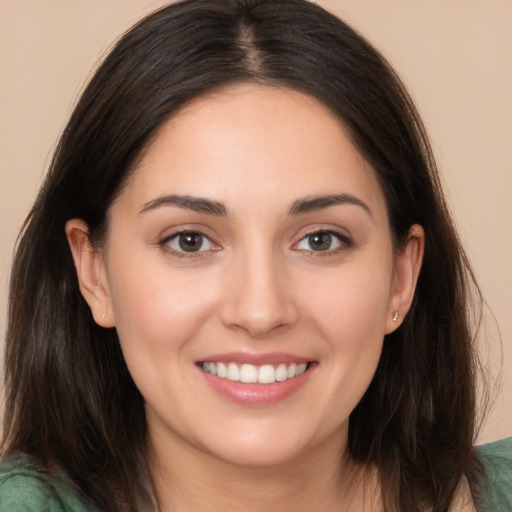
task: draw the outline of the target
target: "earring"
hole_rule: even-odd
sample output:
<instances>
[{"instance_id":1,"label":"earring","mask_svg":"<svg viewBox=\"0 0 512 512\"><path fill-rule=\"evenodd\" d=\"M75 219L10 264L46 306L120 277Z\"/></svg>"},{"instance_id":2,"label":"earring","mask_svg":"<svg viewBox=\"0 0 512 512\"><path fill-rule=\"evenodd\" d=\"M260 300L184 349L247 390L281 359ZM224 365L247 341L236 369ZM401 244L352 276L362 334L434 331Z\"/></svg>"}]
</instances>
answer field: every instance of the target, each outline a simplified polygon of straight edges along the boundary
<instances>
[{"instance_id":1,"label":"earring","mask_svg":"<svg viewBox=\"0 0 512 512\"><path fill-rule=\"evenodd\" d=\"M396 322L398 320L399 316L399 312L397 311L396 311L393 316L393 322Z\"/></svg>"}]
</instances>

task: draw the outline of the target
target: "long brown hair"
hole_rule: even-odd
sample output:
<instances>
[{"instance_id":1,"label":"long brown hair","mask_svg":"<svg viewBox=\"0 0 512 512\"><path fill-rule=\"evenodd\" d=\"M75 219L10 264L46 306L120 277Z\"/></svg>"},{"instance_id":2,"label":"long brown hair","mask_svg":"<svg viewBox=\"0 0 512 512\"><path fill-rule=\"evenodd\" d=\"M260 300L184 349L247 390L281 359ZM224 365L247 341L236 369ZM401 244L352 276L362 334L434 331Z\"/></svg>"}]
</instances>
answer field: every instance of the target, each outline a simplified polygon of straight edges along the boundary
<instances>
[{"instance_id":1,"label":"long brown hair","mask_svg":"<svg viewBox=\"0 0 512 512\"><path fill-rule=\"evenodd\" d=\"M471 297L474 281L445 204L427 136L413 104L400 80L378 52L348 25L311 2L303 0L188 0L165 7L144 19L122 37L94 75L78 103L57 147L47 178L26 221L18 243L12 272L6 351L6 399L2 454L8 455L20 449L47 471L62 470L97 508L110 511L139 510L151 501L151 484L148 470L144 402L125 365L115 330L98 327L80 293L63 226L69 218L81 218L88 224L92 244L100 245L104 237L109 207L133 168L134 161L149 144L163 122L190 100L230 83L253 82L302 91L320 100L339 116L359 151L375 169L386 197L392 234L398 249L413 223L422 224L426 235L425 255L413 305L402 326L385 339L380 363L370 387L350 417L349 456L379 469L386 511L446 511L464 474L475 487L478 463L472 450L476 427L475 370L477 366L470 325Z\"/></svg>"}]
</instances>

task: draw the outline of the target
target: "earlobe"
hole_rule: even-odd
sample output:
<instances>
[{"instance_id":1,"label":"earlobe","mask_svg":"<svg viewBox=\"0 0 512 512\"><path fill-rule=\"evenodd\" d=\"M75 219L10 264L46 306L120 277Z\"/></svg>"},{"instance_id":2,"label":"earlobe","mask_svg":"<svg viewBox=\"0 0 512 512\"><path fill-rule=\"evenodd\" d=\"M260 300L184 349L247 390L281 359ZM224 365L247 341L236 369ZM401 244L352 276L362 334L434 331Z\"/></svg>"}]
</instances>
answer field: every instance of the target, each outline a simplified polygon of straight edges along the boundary
<instances>
[{"instance_id":1,"label":"earlobe","mask_svg":"<svg viewBox=\"0 0 512 512\"><path fill-rule=\"evenodd\" d=\"M81 293L87 302L90 308L96 323L103 327L113 327L115 324L103 259L101 252L94 248L89 239L89 230L87 225L82 219L71 219L66 224L66 234L73 258Z\"/></svg>"},{"instance_id":2,"label":"earlobe","mask_svg":"<svg viewBox=\"0 0 512 512\"><path fill-rule=\"evenodd\" d=\"M419 225L415 224L410 228L407 240L405 244L395 256L393 279L388 314L388 319L386 323L386 334L391 333L399 327L410 308L412 303L416 286L420 272L423 258L425 241L425 236L423 228Z\"/></svg>"}]
</instances>

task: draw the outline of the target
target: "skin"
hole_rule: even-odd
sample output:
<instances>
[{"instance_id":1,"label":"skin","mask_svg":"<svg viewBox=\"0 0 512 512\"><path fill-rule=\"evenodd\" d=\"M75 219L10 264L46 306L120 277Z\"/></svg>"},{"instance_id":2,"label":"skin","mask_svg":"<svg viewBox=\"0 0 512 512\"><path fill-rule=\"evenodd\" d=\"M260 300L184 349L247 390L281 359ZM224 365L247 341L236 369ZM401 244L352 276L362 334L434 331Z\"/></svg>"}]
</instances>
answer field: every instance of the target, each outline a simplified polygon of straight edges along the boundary
<instances>
[{"instance_id":1,"label":"skin","mask_svg":"<svg viewBox=\"0 0 512 512\"><path fill-rule=\"evenodd\" d=\"M145 399L156 490L161 510L310 510L321 502L323 510L357 510L369 502L376 511L380 508L377 479L370 469L359 468L345 456L349 415L367 389L379 361L384 335L398 328L411 303L423 253L424 235L421 226L412 225L408 241L399 253L393 247L384 195L372 168L355 149L339 120L317 101L298 92L256 85L243 85L225 89L192 102L163 126L110 210L107 238L104 246L91 251L85 223L79 219L69 220L66 229L83 293L98 324L117 329L128 368ZM227 352L253 355L281 352L314 361L303 386L278 404L252 406L233 402L210 388L197 362ZM222 205L225 216L202 212L160 200L170 195L204 198ZM352 200L299 213L290 211L298 201L343 194ZM194 253L180 252L180 229L204 234L202 247ZM320 232L328 243L319 250L310 234Z\"/></svg>"}]
</instances>

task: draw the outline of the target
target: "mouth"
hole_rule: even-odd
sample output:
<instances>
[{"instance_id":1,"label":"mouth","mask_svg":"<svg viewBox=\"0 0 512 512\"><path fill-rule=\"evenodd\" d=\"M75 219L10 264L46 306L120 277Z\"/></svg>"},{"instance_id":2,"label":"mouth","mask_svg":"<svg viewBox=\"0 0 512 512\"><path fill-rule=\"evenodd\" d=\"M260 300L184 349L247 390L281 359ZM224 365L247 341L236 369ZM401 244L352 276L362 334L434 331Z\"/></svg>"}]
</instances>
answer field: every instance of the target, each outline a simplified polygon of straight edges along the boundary
<instances>
[{"instance_id":1,"label":"mouth","mask_svg":"<svg viewBox=\"0 0 512 512\"><path fill-rule=\"evenodd\" d=\"M240 364L233 362L222 362L204 361L197 364L205 372L219 378L234 382L239 382L247 384L262 384L266 385L278 382L284 382L298 377L306 372L310 367L312 363L286 363L255 365L246 363Z\"/></svg>"},{"instance_id":2,"label":"mouth","mask_svg":"<svg viewBox=\"0 0 512 512\"><path fill-rule=\"evenodd\" d=\"M240 351L240 352L210 355L196 362L196 366L206 382L216 395L229 402L247 407L263 407L275 405L289 399L294 396L309 382L318 366L318 362L301 356L284 353L273 353L257 354Z\"/></svg>"}]
</instances>

